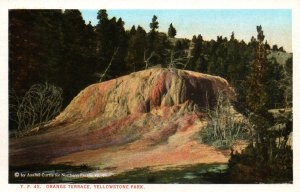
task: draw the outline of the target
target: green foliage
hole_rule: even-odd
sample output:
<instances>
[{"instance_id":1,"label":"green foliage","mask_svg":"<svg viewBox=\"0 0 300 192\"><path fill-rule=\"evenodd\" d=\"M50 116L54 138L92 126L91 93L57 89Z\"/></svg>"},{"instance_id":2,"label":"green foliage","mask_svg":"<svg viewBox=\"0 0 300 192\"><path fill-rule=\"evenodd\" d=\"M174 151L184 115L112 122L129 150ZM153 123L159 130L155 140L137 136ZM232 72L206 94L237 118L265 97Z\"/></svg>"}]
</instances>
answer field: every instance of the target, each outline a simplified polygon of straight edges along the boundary
<instances>
[{"instance_id":1,"label":"green foliage","mask_svg":"<svg viewBox=\"0 0 300 192\"><path fill-rule=\"evenodd\" d=\"M267 91L267 86L265 82L267 81L267 75L269 64L268 66L267 55L263 42L264 38L263 32L261 26L257 26L258 37L257 35L257 37L259 41L258 44L256 51L256 56L254 62L251 63L250 72L248 76L247 75L247 80L246 82L248 86L247 93L246 102L247 108L251 111L255 113L259 113L259 112L264 110L268 99L266 89Z\"/></svg>"},{"instance_id":2,"label":"green foliage","mask_svg":"<svg viewBox=\"0 0 300 192\"><path fill-rule=\"evenodd\" d=\"M96 35L98 44L97 47L97 54L98 58L97 59L95 72L101 73L105 71L110 63L111 59L114 54L116 49L118 49L118 54L114 56L113 62L111 65L107 74L103 80L107 80L108 79L117 77L126 74L127 69L125 63L125 59L127 55L127 36L124 27L124 23L121 18L117 19L114 17L110 19L108 17L105 10L100 10L97 17L99 20L98 24L96 27Z\"/></svg>"},{"instance_id":3,"label":"green foliage","mask_svg":"<svg viewBox=\"0 0 300 192\"><path fill-rule=\"evenodd\" d=\"M157 16L155 15L153 15L152 22L151 21L150 26L151 32L155 32L159 27L159 22L157 20Z\"/></svg>"},{"instance_id":4,"label":"green foliage","mask_svg":"<svg viewBox=\"0 0 300 192\"><path fill-rule=\"evenodd\" d=\"M292 57L287 60L285 65L284 66L284 78L280 80L280 87L283 87L284 93L284 106L287 107L292 107L292 89L293 71L292 73L293 65L293 59Z\"/></svg>"},{"instance_id":5,"label":"green foliage","mask_svg":"<svg viewBox=\"0 0 300 192\"><path fill-rule=\"evenodd\" d=\"M274 51L278 51L278 45L274 44L276 45L273 45L272 50Z\"/></svg>"},{"instance_id":6,"label":"green foliage","mask_svg":"<svg viewBox=\"0 0 300 192\"><path fill-rule=\"evenodd\" d=\"M273 108L284 108L285 106L284 97L285 91L289 86L291 89L291 85L286 82L284 82L285 77L286 78L284 66L281 65L277 63L275 59L272 59L274 60L268 62L267 82L266 83L266 91L268 99L266 103L266 108L270 109Z\"/></svg>"},{"instance_id":7,"label":"green foliage","mask_svg":"<svg viewBox=\"0 0 300 192\"><path fill-rule=\"evenodd\" d=\"M96 59L96 50L95 36L91 25L86 25L83 19L79 10L65 10L62 21L61 26L62 50L60 54L62 54L61 59L57 61L57 68L53 75L55 77L52 82L62 87L64 91L64 99L68 102L82 89L88 85L94 82L93 74L94 68L94 62L92 61Z\"/></svg>"},{"instance_id":8,"label":"green foliage","mask_svg":"<svg viewBox=\"0 0 300 192\"><path fill-rule=\"evenodd\" d=\"M98 11L97 16L98 21L99 19L98 24L102 24L105 25L105 22L109 21L108 20L108 15L106 10L104 9L102 9Z\"/></svg>"},{"instance_id":9,"label":"green foliage","mask_svg":"<svg viewBox=\"0 0 300 192\"><path fill-rule=\"evenodd\" d=\"M10 87L15 90L18 96L24 95L31 85L38 83L45 82L56 84L64 90L64 101L63 105L66 106L77 93L82 89L95 81L92 75L94 70L94 62L96 58L96 43L93 28L90 24L86 26L82 18L79 10L67 10L63 12L60 10L11 10L10 13L10 53L9 57Z\"/></svg>"},{"instance_id":10,"label":"green foliage","mask_svg":"<svg viewBox=\"0 0 300 192\"><path fill-rule=\"evenodd\" d=\"M190 65L188 67L189 69L193 69L197 71L205 73L208 71L207 66L204 50L204 44L203 37L200 35L196 36L193 36L192 40L191 61Z\"/></svg>"},{"instance_id":11,"label":"green foliage","mask_svg":"<svg viewBox=\"0 0 300 192\"><path fill-rule=\"evenodd\" d=\"M292 130L292 119L290 115L286 117L282 117L275 120L275 126L265 131L260 139L252 143L244 150L242 154L231 154L231 158L229 162L229 171L230 179L238 183L291 183L293 179L293 152L289 143L289 137Z\"/></svg>"},{"instance_id":12,"label":"green foliage","mask_svg":"<svg viewBox=\"0 0 300 192\"><path fill-rule=\"evenodd\" d=\"M257 29L258 34L257 37L258 40L261 44L263 42L265 37L263 33L261 25L256 27Z\"/></svg>"},{"instance_id":13,"label":"green foliage","mask_svg":"<svg viewBox=\"0 0 300 192\"><path fill-rule=\"evenodd\" d=\"M17 95L22 95L29 89L32 84L39 82L43 82L47 79L55 79L54 74L58 67L58 61L60 61L62 56L61 52L63 48L62 45L62 39L60 31L61 26L60 23L63 16L62 12L59 10L41 10L37 11L25 10L9 10L9 17L10 18L9 27L9 76L14 78L9 81L9 86L15 90Z\"/></svg>"},{"instance_id":14,"label":"green foliage","mask_svg":"<svg viewBox=\"0 0 300 192\"><path fill-rule=\"evenodd\" d=\"M144 53L147 47L146 36L147 35L145 30L140 26L138 26L136 30L132 28L132 30L130 31L128 43L128 50L126 58L126 62L127 68L131 68L133 72L134 71L138 71L141 70L145 67L144 58Z\"/></svg>"},{"instance_id":15,"label":"green foliage","mask_svg":"<svg viewBox=\"0 0 300 192\"><path fill-rule=\"evenodd\" d=\"M156 33L149 32L147 36L147 42L148 47L145 51L145 55L146 55L145 60L147 60L146 58L149 58L149 64L148 66L154 65L158 65L159 64L163 67L167 67L169 63L167 62L170 60L168 60L170 56L169 53L171 49L171 44L166 34L164 33L160 33L154 32Z\"/></svg>"},{"instance_id":16,"label":"green foliage","mask_svg":"<svg viewBox=\"0 0 300 192\"><path fill-rule=\"evenodd\" d=\"M147 46L145 50L144 51L144 58L145 68L148 68L149 66L156 65L160 64L163 67L167 67L168 63L169 53L170 48L171 50L171 44L166 34L161 32L157 31L158 27L158 23L159 24L157 20L158 18L154 15L150 24L150 31L147 35L146 40L147 38Z\"/></svg>"},{"instance_id":17,"label":"green foliage","mask_svg":"<svg viewBox=\"0 0 300 192\"><path fill-rule=\"evenodd\" d=\"M172 23L171 23L168 30L168 35L170 38L174 38L176 35L176 30L173 26Z\"/></svg>"},{"instance_id":18,"label":"green foliage","mask_svg":"<svg viewBox=\"0 0 300 192\"><path fill-rule=\"evenodd\" d=\"M281 66L270 63L266 58L266 54L265 45L263 44L264 36L261 26L257 27L258 36L257 38L259 41L256 48L256 56L254 61L251 66L250 73L247 79L248 89L246 100L246 104L250 112L249 119L254 128L254 136L248 147L240 154L231 154L229 166L230 175L234 181L245 183L252 182L276 183L277 182L292 182L293 176L292 159L293 153L290 144L288 144L289 137L292 131L292 115L291 113L286 116L278 117L273 116L268 112L269 99L274 102L280 97L276 94L272 94L271 92L279 92L281 91L275 88L283 88L277 85L283 77L283 68L279 69Z\"/></svg>"},{"instance_id":19,"label":"green foliage","mask_svg":"<svg viewBox=\"0 0 300 192\"><path fill-rule=\"evenodd\" d=\"M216 105L213 110L206 108L206 112L208 123L207 121L207 126L202 129L200 133L201 140L205 143L221 149L227 149L231 147L237 140L243 140L247 139L250 135L250 129L249 124L245 118L237 115L237 114L232 107L231 103L227 95L223 92L219 92Z\"/></svg>"},{"instance_id":20,"label":"green foliage","mask_svg":"<svg viewBox=\"0 0 300 192\"><path fill-rule=\"evenodd\" d=\"M191 58L189 63L187 69L220 76L228 80L236 89L238 99L235 103L241 109L245 108L246 98L248 94L247 89L249 85L246 78L250 73L250 69L252 64L255 59L256 49L258 42L253 36L250 41L247 45L244 41L238 41L235 37L234 33L232 33L229 41L225 38L221 36L217 36L217 40L204 41L201 35L193 37L192 42L190 48L190 54ZM264 45L267 51L269 45L265 42ZM283 99L279 102L283 103ZM271 93L271 94L275 94L275 92Z\"/></svg>"}]
</instances>

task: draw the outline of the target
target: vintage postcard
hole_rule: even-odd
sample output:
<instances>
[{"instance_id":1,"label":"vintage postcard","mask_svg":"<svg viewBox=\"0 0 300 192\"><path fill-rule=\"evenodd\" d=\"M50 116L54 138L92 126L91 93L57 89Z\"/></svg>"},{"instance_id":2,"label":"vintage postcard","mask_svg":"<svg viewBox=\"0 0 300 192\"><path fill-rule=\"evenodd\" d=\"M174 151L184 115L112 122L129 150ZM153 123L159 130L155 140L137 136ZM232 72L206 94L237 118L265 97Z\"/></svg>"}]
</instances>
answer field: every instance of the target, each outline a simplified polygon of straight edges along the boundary
<instances>
[{"instance_id":1,"label":"vintage postcard","mask_svg":"<svg viewBox=\"0 0 300 192\"><path fill-rule=\"evenodd\" d=\"M180 1L180 6L168 6L168 2L155 5L133 1L114 3L107 1L103 3L92 2L88 5L73 6L68 3L61 5L35 3L27 4L12 2L7 5L7 60L7 96L6 135L2 135L7 142L7 166L2 169L7 171L5 184L10 191L127 191L186 190L230 191L234 189L259 191L263 187L273 191L296 190L297 182L297 120L296 101L297 46L299 39L296 32L298 16L295 0L284 4L270 0L260 4L245 2L238 6L236 1L223 2L219 5L206 1L198 2L190 0L195 6L189 6Z\"/></svg>"}]
</instances>

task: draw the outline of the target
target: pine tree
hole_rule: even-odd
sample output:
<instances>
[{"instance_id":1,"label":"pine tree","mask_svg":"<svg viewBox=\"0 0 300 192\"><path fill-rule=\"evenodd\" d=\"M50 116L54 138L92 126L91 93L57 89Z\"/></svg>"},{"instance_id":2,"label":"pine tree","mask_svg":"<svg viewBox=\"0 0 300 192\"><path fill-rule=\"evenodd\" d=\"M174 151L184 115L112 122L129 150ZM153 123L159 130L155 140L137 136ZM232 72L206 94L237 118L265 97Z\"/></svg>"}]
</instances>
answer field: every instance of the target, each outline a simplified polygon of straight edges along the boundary
<instances>
[{"instance_id":1,"label":"pine tree","mask_svg":"<svg viewBox=\"0 0 300 192\"><path fill-rule=\"evenodd\" d=\"M146 31L140 26L138 26L136 30L132 28L130 31L130 34L128 42L128 52L126 58L126 62L127 68L131 71L136 71L140 70L144 68L144 51L146 48Z\"/></svg>"},{"instance_id":2,"label":"pine tree","mask_svg":"<svg viewBox=\"0 0 300 192\"><path fill-rule=\"evenodd\" d=\"M266 80L268 68L267 55L265 47L265 45L263 41L265 37L263 33L262 28L261 26L257 26L257 30L258 34L257 36L258 44L256 50L256 56L254 62L251 63L250 73L247 79L248 88L247 93L246 103L249 110L255 113L258 113L265 110L265 106L267 102L266 84Z\"/></svg>"},{"instance_id":3,"label":"pine tree","mask_svg":"<svg viewBox=\"0 0 300 192\"><path fill-rule=\"evenodd\" d=\"M125 60L127 55L128 43L128 38L126 34L125 29L124 27L125 23L120 17L115 24L115 32L114 37L115 41L113 41L113 47L114 50L118 49L118 52L115 57L114 61L114 65L112 65L111 72L112 77L115 78L123 75L128 74L128 70L126 66L126 62Z\"/></svg>"},{"instance_id":4,"label":"pine tree","mask_svg":"<svg viewBox=\"0 0 300 192\"><path fill-rule=\"evenodd\" d=\"M176 35L176 30L173 26L172 23L171 23L168 30L168 35L170 38L174 38Z\"/></svg>"},{"instance_id":5,"label":"pine tree","mask_svg":"<svg viewBox=\"0 0 300 192\"><path fill-rule=\"evenodd\" d=\"M34 80L33 77L35 77L28 74L38 74L38 69L39 63L36 54L39 50L39 46L38 41L39 41L39 37L34 27L29 27L36 24L36 19L38 16L37 12L26 10L10 10L9 13L9 76L10 78L9 83L10 89L15 90L17 95L23 95L30 87Z\"/></svg>"},{"instance_id":6,"label":"pine tree","mask_svg":"<svg viewBox=\"0 0 300 192\"><path fill-rule=\"evenodd\" d=\"M61 26L62 10L10 10L9 13L9 85L9 90L15 92L14 96L8 98L11 105L16 99L24 96L25 92L34 84L44 82L54 83L57 85L56 79L62 56L62 33ZM10 129L15 128L15 123L10 122Z\"/></svg>"},{"instance_id":7,"label":"pine tree","mask_svg":"<svg viewBox=\"0 0 300 192\"><path fill-rule=\"evenodd\" d=\"M9 31L9 65L10 69L9 73L12 78L10 82L10 87L16 91L18 95L22 95L33 84L47 81L52 83L57 77L56 73L59 67L62 56L62 32L61 28L62 24L61 17L62 19L62 10L11 10L9 13L10 20Z\"/></svg>"},{"instance_id":8,"label":"pine tree","mask_svg":"<svg viewBox=\"0 0 300 192\"><path fill-rule=\"evenodd\" d=\"M270 135L268 128L272 126L273 120L272 116L268 112L267 103L269 98L267 93L268 89L267 81L269 69L268 68L267 54L266 52L265 45L263 42L265 37L262 30L262 26L257 26L257 33L258 31L257 40L258 40L256 50L255 60L251 64L250 69L250 73L246 80L247 87L246 104L250 112L250 122L254 125L255 133L254 138L252 138L256 140L251 142L252 145L256 145L255 149L264 160L260 163L266 163L271 159L273 147L275 141L273 135Z\"/></svg>"},{"instance_id":9,"label":"pine tree","mask_svg":"<svg viewBox=\"0 0 300 192\"><path fill-rule=\"evenodd\" d=\"M75 10L65 10L60 18L62 39L60 40L63 48L60 54L61 58L60 63L55 72L55 81L57 85L63 88L64 92L64 107L84 88L90 84L96 82L93 76L95 71L96 55L96 50L97 46L96 35L94 28L90 22L86 25L81 14L79 10L73 9Z\"/></svg>"},{"instance_id":10,"label":"pine tree","mask_svg":"<svg viewBox=\"0 0 300 192\"><path fill-rule=\"evenodd\" d=\"M233 31L230 38L230 41L234 41L235 39L235 35Z\"/></svg>"},{"instance_id":11,"label":"pine tree","mask_svg":"<svg viewBox=\"0 0 300 192\"><path fill-rule=\"evenodd\" d=\"M207 68L206 64L204 64L203 46L204 40L203 42L203 38L200 34L196 37L197 36L193 36L192 42L193 46L192 44L193 47L191 51L191 58L192 56L191 63L191 69L196 71L203 72L207 72Z\"/></svg>"},{"instance_id":12,"label":"pine tree","mask_svg":"<svg viewBox=\"0 0 300 192\"><path fill-rule=\"evenodd\" d=\"M83 36L84 41L83 42L83 47L84 47L82 51L85 59L85 61L84 65L86 66L85 77L85 84L87 85L91 84L95 82L95 79L94 74L96 70L95 69L95 64L97 60L97 52L96 54L97 46L97 42L95 29L94 25L93 27L90 21L85 27Z\"/></svg>"},{"instance_id":13,"label":"pine tree","mask_svg":"<svg viewBox=\"0 0 300 192\"><path fill-rule=\"evenodd\" d=\"M105 22L108 22L108 15L106 10L104 9L102 9L98 11L97 16L98 21L99 19L98 24L102 24L105 25Z\"/></svg>"},{"instance_id":14,"label":"pine tree","mask_svg":"<svg viewBox=\"0 0 300 192\"><path fill-rule=\"evenodd\" d=\"M123 20L120 18L118 19L114 17L109 20L106 10L100 10L97 17L99 21L96 27L97 41L98 44L97 49L97 53L98 57L97 62L96 73L101 75L105 71L106 77L100 79L104 80L116 77L126 73L125 58L127 54L127 39ZM110 65L109 69L106 68Z\"/></svg>"},{"instance_id":15,"label":"pine tree","mask_svg":"<svg viewBox=\"0 0 300 192\"><path fill-rule=\"evenodd\" d=\"M157 20L157 16L155 15L153 15L152 22L151 21L150 26L151 32L155 32L159 27L159 22Z\"/></svg>"},{"instance_id":16,"label":"pine tree","mask_svg":"<svg viewBox=\"0 0 300 192\"><path fill-rule=\"evenodd\" d=\"M159 28L159 24L157 20L157 16L155 15L153 15L151 23L149 24L150 28L150 32L147 35L147 47L144 51L144 59L146 67L147 68L149 63L157 63L158 50L157 49L159 39L159 35L157 31L155 31Z\"/></svg>"},{"instance_id":17,"label":"pine tree","mask_svg":"<svg viewBox=\"0 0 300 192\"><path fill-rule=\"evenodd\" d=\"M130 30L129 35L132 36L136 33L136 29L134 24Z\"/></svg>"},{"instance_id":18,"label":"pine tree","mask_svg":"<svg viewBox=\"0 0 300 192\"><path fill-rule=\"evenodd\" d=\"M158 24L159 24L157 20L157 16L155 14L152 19L152 22L150 24L150 32L148 34L148 44L147 42L148 46L148 51L147 51L149 55L153 52L155 51L154 48L155 44L155 40L156 42L158 38L158 32L156 31L159 27Z\"/></svg>"},{"instance_id":19,"label":"pine tree","mask_svg":"<svg viewBox=\"0 0 300 192\"><path fill-rule=\"evenodd\" d=\"M246 105L250 112L249 118L253 128L253 136L247 148L240 154L232 154L229 163L229 175L238 181L247 182L246 176L252 182L291 182L293 178L293 153L291 147L287 144L292 128L292 121L291 114L287 113L283 116L279 117L272 116L268 111L268 99L275 99L268 96L269 83L268 78L281 75L276 72L284 71L282 70L271 69L277 65L270 67L268 64L266 48L263 42L264 36L261 26L257 26L257 38L258 42L250 42L257 45L256 47L255 60L251 64L250 69L250 73L247 78L247 82L248 87L246 99ZM273 87L270 91L277 92ZM247 172L243 171L247 168ZM250 176L255 174L255 177ZM279 128L276 127L280 124Z\"/></svg>"},{"instance_id":20,"label":"pine tree","mask_svg":"<svg viewBox=\"0 0 300 192\"><path fill-rule=\"evenodd\" d=\"M278 51L279 49L278 50L278 45L274 44L276 45L273 45L272 50L274 51Z\"/></svg>"}]
</instances>

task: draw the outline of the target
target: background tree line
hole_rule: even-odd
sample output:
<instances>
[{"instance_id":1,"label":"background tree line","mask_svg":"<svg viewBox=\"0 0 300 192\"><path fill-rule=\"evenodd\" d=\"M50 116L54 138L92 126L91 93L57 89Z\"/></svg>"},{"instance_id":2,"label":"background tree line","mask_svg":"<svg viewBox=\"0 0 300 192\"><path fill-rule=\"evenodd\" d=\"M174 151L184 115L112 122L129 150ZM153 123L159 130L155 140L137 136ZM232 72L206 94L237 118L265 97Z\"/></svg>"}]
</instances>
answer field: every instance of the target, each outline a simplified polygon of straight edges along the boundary
<instances>
[{"instance_id":1,"label":"background tree line","mask_svg":"<svg viewBox=\"0 0 300 192\"><path fill-rule=\"evenodd\" d=\"M167 33L159 32L159 20L155 15L149 19L150 32L146 32L141 26L134 26L129 30L125 30L122 18L108 17L106 10L99 10L97 17L99 23L95 26L85 23L79 10L9 10L9 89L15 91L16 96L22 97L32 85L47 82L63 89L63 108L84 88L93 83L114 78L157 65L164 67L173 67L217 75L225 78L236 88L238 95L237 106L243 108L246 101L246 78L249 73L251 63L255 58L256 48L259 42L256 38L252 37L249 43L237 40L233 32L228 41L227 37L218 36L216 40L205 41L201 35L193 36L192 40L175 38L176 34L176 27L171 23ZM279 64L276 59L267 59L271 66L268 71L266 80L268 84L266 91L269 99L266 105L270 108L274 108L274 102L279 108L291 104L291 91L286 87L291 87L291 79L292 63L291 59L286 65ZM266 51L285 51L276 45L272 47L265 41ZM14 103L14 97L10 97L10 103Z\"/></svg>"}]
</instances>

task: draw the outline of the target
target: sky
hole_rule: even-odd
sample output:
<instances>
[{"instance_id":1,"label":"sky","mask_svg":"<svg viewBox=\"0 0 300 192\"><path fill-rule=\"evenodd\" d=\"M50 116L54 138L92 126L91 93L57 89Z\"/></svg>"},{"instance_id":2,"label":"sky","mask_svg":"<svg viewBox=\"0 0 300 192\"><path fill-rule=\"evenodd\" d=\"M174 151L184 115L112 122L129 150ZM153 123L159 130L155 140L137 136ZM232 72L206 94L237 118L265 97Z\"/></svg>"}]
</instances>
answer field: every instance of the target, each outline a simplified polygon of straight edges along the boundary
<instances>
[{"instance_id":1,"label":"sky","mask_svg":"<svg viewBox=\"0 0 300 192\"><path fill-rule=\"evenodd\" d=\"M257 35L256 26L261 24L265 35L265 39L271 45L277 44L280 48L282 45L287 52L292 52L292 12L288 9L254 9L250 10L246 9L220 9L208 10L202 9L194 10L163 10L159 9L153 10L138 10L107 10L109 19L113 17L120 18L120 16L125 23L125 29L129 29L134 25L136 26L141 25L147 32L150 29L149 24L154 14L158 17L159 27L159 31L167 33L170 24L171 22L176 29L178 38L186 38L191 39L193 35L201 34L205 40L216 39L216 37L221 35L224 37L230 38L231 33L234 32L237 39L249 42L252 36L256 37ZM81 10L83 17L87 24L90 20L93 26L98 23L97 14L98 10Z\"/></svg>"}]
</instances>

